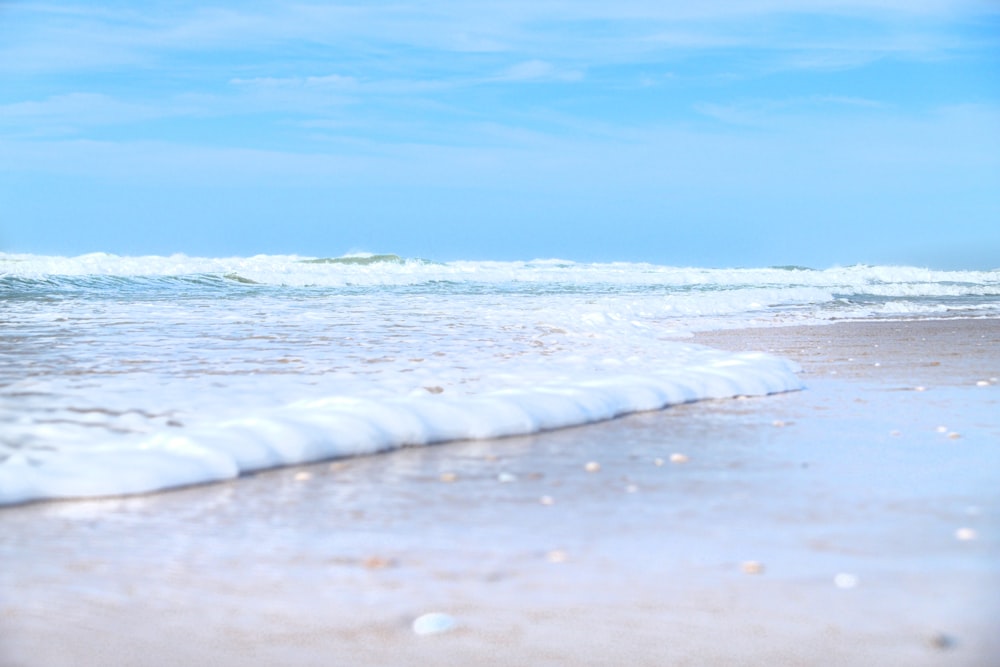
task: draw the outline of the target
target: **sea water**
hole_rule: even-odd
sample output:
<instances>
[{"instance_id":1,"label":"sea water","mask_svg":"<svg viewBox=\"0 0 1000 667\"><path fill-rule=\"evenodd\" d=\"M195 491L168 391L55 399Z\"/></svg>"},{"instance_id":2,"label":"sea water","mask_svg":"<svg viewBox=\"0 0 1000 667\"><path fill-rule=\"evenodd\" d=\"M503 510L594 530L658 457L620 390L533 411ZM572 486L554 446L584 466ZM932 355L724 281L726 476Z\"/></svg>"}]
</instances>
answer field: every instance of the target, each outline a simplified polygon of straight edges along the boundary
<instances>
[{"instance_id":1,"label":"sea water","mask_svg":"<svg viewBox=\"0 0 1000 667\"><path fill-rule=\"evenodd\" d=\"M934 271L910 267L707 269L625 263L430 261L386 255L333 257L259 256L248 258L130 257L96 254L70 258L0 253L0 505L34 500L137 493L231 478L254 470L462 439L502 437L582 424L696 400L782 392L801 388L794 363L762 353L728 353L688 342L695 331L885 317L993 317L1000 314L1000 271Z\"/></svg>"}]
</instances>

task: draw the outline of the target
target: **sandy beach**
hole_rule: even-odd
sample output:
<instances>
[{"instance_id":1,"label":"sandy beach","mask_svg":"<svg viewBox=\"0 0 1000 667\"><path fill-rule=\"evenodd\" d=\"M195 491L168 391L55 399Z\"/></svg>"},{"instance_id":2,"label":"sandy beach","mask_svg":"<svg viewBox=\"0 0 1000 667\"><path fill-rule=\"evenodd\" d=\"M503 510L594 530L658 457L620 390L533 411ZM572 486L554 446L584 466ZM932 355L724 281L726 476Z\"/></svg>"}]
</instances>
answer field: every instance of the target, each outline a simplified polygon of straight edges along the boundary
<instances>
[{"instance_id":1,"label":"sandy beach","mask_svg":"<svg viewBox=\"0 0 1000 667\"><path fill-rule=\"evenodd\" d=\"M273 471L225 483L137 497L42 503L0 509L0 666L17 667L132 665L776 665L984 666L1000 661L1000 320L877 321L698 334L694 341L722 349L767 351L799 361L806 390L762 398L701 402L536 436L450 444ZM411 623L427 612L444 612L456 622L450 631L421 637Z\"/></svg>"}]
</instances>

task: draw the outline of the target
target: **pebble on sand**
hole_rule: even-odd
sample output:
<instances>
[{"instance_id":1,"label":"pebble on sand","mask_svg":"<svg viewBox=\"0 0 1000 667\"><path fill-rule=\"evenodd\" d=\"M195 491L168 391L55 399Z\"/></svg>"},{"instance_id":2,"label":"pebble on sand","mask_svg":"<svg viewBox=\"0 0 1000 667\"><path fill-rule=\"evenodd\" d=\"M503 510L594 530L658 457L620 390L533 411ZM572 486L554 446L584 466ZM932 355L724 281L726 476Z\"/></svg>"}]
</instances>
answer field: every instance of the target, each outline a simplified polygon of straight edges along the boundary
<instances>
[{"instance_id":1,"label":"pebble on sand","mask_svg":"<svg viewBox=\"0 0 1000 667\"><path fill-rule=\"evenodd\" d=\"M857 576L849 573L839 573L834 578L834 583L836 587L843 589L851 589L857 587L859 580Z\"/></svg>"},{"instance_id":2,"label":"pebble on sand","mask_svg":"<svg viewBox=\"0 0 1000 667\"><path fill-rule=\"evenodd\" d=\"M449 483L456 481L458 477L456 473L452 472L445 472L440 475L440 481L444 482Z\"/></svg>"},{"instance_id":3,"label":"pebble on sand","mask_svg":"<svg viewBox=\"0 0 1000 667\"><path fill-rule=\"evenodd\" d=\"M439 612L432 612L421 615L412 622L412 629L415 634L422 636L444 633L453 630L456 625L456 620L451 616L447 614Z\"/></svg>"},{"instance_id":4,"label":"pebble on sand","mask_svg":"<svg viewBox=\"0 0 1000 667\"><path fill-rule=\"evenodd\" d=\"M764 573L764 565L757 561L746 561L741 564L741 570L746 574L756 575Z\"/></svg>"},{"instance_id":5,"label":"pebble on sand","mask_svg":"<svg viewBox=\"0 0 1000 667\"><path fill-rule=\"evenodd\" d=\"M511 473L507 472L503 472L497 475L497 480L501 483L511 483L517 481L517 476Z\"/></svg>"},{"instance_id":6,"label":"pebble on sand","mask_svg":"<svg viewBox=\"0 0 1000 667\"><path fill-rule=\"evenodd\" d=\"M299 482L308 480L312 478L312 473L302 471L304 472L299 472L294 475L294 480Z\"/></svg>"},{"instance_id":7,"label":"pebble on sand","mask_svg":"<svg viewBox=\"0 0 1000 667\"><path fill-rule=\"evenodd\" d=\"M584 467L585 471L593 473L598 471L602 468L599 463L593 461L589 461L591 462L586 463Z\"/></svg>"},{"instance_id":8,"label":"pebble on sand","mask_svg":"<svg viewBox=\"0 0 1000 667\"><path fill-rule=\"evenodd\" d=\"M539 502L543 505L552 505L556 502L552 496L545 495L540 498Z\"/></svg>"},{"instance_id":9,"label":"pebble on sand","mask_svg":"<svg viewBox=\"0 0 1000 667\"><path fill-rule=\"evenodd\" d=\"M674 453L670 455L670 462L677 464L687 463L689 461L689 457L687 455L680 453Z\"/></svg>"},{"instance_id":10,"label":"pebble on sand","mask_svg":"<svg viewBox=\"0 0 1000 667\"><path fill-rule=\"evenodd\" d=\"M378 556L369 556L362 561L362 566L367 569L374 570L386 569L394 566L396 563L394 559Z\"/></svg>"},{"instance_id":11,"label":"pebble on sand","mask_svg":"<svg viewBox=\"0 0 1000 667\"><path fill-rule=\"evenodd\" d=\"M957 641L952 637L944 633L937 633L928 640L931 647L940 650L945 650L953 648Z\"/></svg>"}]
</instances>

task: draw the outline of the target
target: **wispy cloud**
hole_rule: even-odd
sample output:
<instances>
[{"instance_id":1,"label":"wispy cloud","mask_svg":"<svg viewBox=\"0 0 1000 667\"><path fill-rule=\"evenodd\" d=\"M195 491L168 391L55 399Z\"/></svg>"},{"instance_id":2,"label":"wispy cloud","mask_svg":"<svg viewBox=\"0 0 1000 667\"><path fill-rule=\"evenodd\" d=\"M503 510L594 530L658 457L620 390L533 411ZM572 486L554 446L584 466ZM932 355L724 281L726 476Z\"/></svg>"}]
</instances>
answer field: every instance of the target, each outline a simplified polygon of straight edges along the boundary
<instances>
[{"instance_id":1,"label":"wispy cloud","mask_svg":"<svg viewBox=\"0 0 1000 667\"><path fill-rule=\"evenodd\" d=\"M0 135L28 137L74 134L87 127L100 126L120 126L162 117L183 115L193 112L189 105L177 103L166 108L143 103L127 102L109 95L81 92L54 95L41 100L18 102L0 105Z\"/></svg>"},{"instance_id":2,"label":"wispy cloud","mask_svg":"<svg viewBox=\"0 0 1000 667\"><path fill-rule=\"evenodd\" d=\"M785 121L791 116L807 116L814 119L817 112L828 115L833 112L840 113L849 109L870 111L889 108L885 102L864 98L833 95L812 95L814 96L776 99L764 99L744 100L728 104L710 103L697 103L693 109L702 115L727 124L750 126L774 125Z\"/></svg>"},{"instance_id":3,"label":"wispy cloud","mask_svg":"<svg viewBox=\"0 0 1000 667\"><path fill-rule=\"evenodd\" d=\"M960 16L1000 16L997 4L983 0L817 0L806 5L794 0L730 0L708 3L689 3L636 0L612 3L582 0L576 2L538 1L451 0L430 6L407 3L345 5L272 3L195 8L171 3L149 3L126 9L93 8L81 2L44 5L17 3L10 9L4 47L0 48L0 72L77 71L98 67L154 65L176 54L262 51L285 45L298 54L309 44L344 50L414 55L413 51L444 54L510 54L517 62L534 59L583 65L617 62L666 49L709 49L731 47L774 49L773 18L798 21L827 15L892 27L888 35L904 37L896 45L897 54L907 52L907 36L914 32L942 34L946 21ZM825 51L869 51L888 34L874 34L875 43L860 43L851 32L832 36L837 45ZM926 49L929 42L923 38L909 41L918 52ZM813 46L801 42L788 48L810 50ZM935 48L948 48L943 41Z\"/></svg>"},{"instance_id":4,"label":"wispy cloud","mask_svg":"<svg viewBox=\"0 0 1000 667\"><path fill-rule=\"evenodd\" d=\"M417 141L403 142L358 138L323 151L270 150L157 141L16 141L0 139L0 149L7 157L0 171L30 169L51 170L114 182L250 186L264 181L271 185L341 187L360 185L458 187L483 186L521 191L563 190L580 193L591 187L619 192L698 189L703 193L705 185L747 195L762 187L775 195L796 186L822 192L835 188L862 190L872 187L872 175L879 175L881 185L905 187L908 178L952 180L962 177L956 166L971 167L979 176L1000 171L1000 106L965 105L939 109L923 118L908 118L892 112L878 117L829 115L802 122L777 123L769 133L750 133L737 136L708 127L653 126L580 140L498 125L473 127L467 131L482 139L458 145ZM848 100L831 104L867 104Z\"/></svg>"},{"instance_id":5,"label":"wispy cloud","mask_svg":"<svg viewBox=\"0 0 1000 667\"><path fill-rule=\"evenodd\" d=\"M1000 40L984 29L973 39L955 37L957 23L1000 21L1000 5L976 0L817 0L807 5L794 0L720 0L709 4L655 0L444 0L430 5L405 1L352 4L223 3L213 8L162 2L102 7L87 2L15 3L0 27L0 76L20 83L0 90L0 135L22 139L61 136L113 139L110 128L132 128L147 121L227 118L253 128L237 135L245 147L285 146L286 152L336 150L384 151L393 146L498 147L503 135L531 145L548 138L643 144L648 128L705 123L705 119L748 128L770 126L786 118L825 118L850 111L878 116L894 106L874 92L810 82L810 90L747 90L748 83L786 74L841 72L877 62L946 58L955 53L993 53ZM223 123L208 128L149 123L143 131L129 132L159 146L198 137L207 152ZM531 94L556 97L567 88L574 92L547 107ZM109 131L88 136L87 127ZM647 95L634 105L630 95Z\"/></svg>"},{"instance_id":6,"label":"wispy cloud","mask_svg":"<svg viewBox=\"0 0 1000 667\"><path fill-rule=\"evenodd\" d=\"M264 87L269 88L273 87L310 88L336 88L340 89L356 87L358 83L357 79L353 77L334 74L320 76L290 77L270 77L236 78L230 79L229 83L239 86Z\"/></svg>"},{"instance_id":7,"label":"wispy cloud","mask_svg":"<svg viewBox=\"0 0 1000 667\"><path fill-rule=\"evenodd\" d=\"M502 81L520 82L533 81L549 82L560 81L578 81L584 78L584 72L574 69L563 69L549 62L538 60L530 60L515 64L507 68L493 80Z\"/></svg>"}]
</instances>

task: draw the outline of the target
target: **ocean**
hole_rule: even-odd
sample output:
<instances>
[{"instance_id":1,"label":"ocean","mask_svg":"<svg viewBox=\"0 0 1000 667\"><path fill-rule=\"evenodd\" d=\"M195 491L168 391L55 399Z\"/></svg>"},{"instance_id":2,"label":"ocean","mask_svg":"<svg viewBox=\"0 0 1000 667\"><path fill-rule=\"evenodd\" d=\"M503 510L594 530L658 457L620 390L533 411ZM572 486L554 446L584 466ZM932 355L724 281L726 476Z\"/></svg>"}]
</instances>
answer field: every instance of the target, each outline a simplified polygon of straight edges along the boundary
<instances>
[{"instance_id":1,"label":"ocean","mask_svg":"<svg viewBox=\"0 0 1000 667\"><path fill-rule=\"evenodd\" d=\"M0 504L139 493L227 479L257 470L457 440L501 437L585 424L691 401L774 394L803 387L795 363L764 353L731 353L690 343L693 332L870 319L988 318L1000 316L1000 271L938 271L912 267L859 265L818 270L802 267L707 269L635 263L582 263L562 260L438 262L383 254L336 257L260 256L246 258L126 257L104 254L64 257L0 254Z\"/></svg>"}]
</instances>

